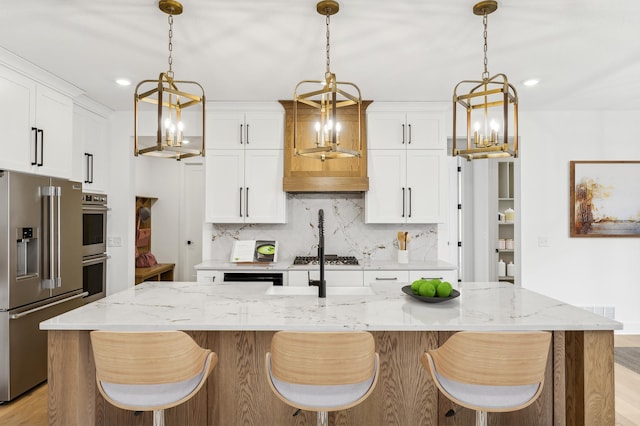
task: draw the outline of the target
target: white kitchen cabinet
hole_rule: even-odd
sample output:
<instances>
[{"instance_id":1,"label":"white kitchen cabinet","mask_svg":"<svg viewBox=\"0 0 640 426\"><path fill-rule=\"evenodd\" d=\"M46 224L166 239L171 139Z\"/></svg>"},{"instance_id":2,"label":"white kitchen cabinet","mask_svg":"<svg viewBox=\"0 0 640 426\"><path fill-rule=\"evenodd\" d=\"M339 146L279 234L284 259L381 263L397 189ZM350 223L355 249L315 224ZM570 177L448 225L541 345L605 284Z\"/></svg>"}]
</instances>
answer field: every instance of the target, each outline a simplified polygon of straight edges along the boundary
<instances>
[{"instance_id":1,"label":"white kitchen cabinet","mask_svg":"<svg viewBox=\"0 0 640 426\"><path fill-rule=\"evenodd\" d=\"M403 270L374 270L376 271L368 270L370 271L364 270L364 285L367 286L371 285L373 283L387 283L391 284L400 283L407 283L409 279L409 271Z\"/></svg>"},{"instance_id":2,"label":"white kitchen cabinet","mask_svg":"<svg viewBox=\"0 0 640 426\"><path fill-rule=\"evenodd\" d=\"M234 150L208 149L205 156L205 221L211 223L286 223L286 195L282 189L283 150L250 150L238 149Z\"/></svg>"},{"instance_id":3,"label":"white kitchen cabinet","mask_svg":"<svg viewBox=\"0 0 640 426\"><path fill-rule=\"evenodd\" d=\"M3 168L66 178L71 177L72 171L71 153L72 143L72 101L70 97L36 82L13 70L0 66L0 91L3 95L3 101L0 110L5 124L3 128L4 136L0 146L3 153L0 165Z\"/></svg>"},{"instance_id":4,"label":"white kitchen cabinet","mask_svg":"<svg viewBox=\"0 0 640 426\"><path fill-rule=\"evenodd\" d=\"M107 146L108 130L108 122L106 118L78 105L74 105L73 124L73 179L83 183L83 189L93 191L104 192L108 190L107 184L108 178L107 174L109 165L109 158Z\"/></svg>"},{"instance_id":5,"label":"white kitchen cabinet","mask_svg":"<svg viewBox=\"0 0 640 426\"><path fill-rule=\"evenodd\" d=\"M444 122L444 107L440 104L390 103L374 103L367 111L367 141L369 149L446 149L446 138L443 126Z\"/></svg>"},{"instance_id":6,"label":"white kitchen cabinet","mask_svg":"<svg viewBox=\"0 0 640 426\"><path fill-rule=\"evenodd\" d=\"M411 223L415 224L428 223L442 223L446 221L447 182L446 155L445 150L402 150L369 150L368 164L370 188L365 195L365 223Z\"/></svg>"},{"instance_id":7,"label":"white kitchen cabinet","mask_svg":"<svg viewBox=\"0 0 640 426\"><path fill-rule=\"evenodd\" d=\"M363 271L359 270L325 270L325 280L327 286L338 287L346 287L363 286ZM315 280L319 280L319 269L315 269L311 270L306 270L288 271L288 286L308 286L309 279Z\"/></svg>"},{"instance_id":8,"label":"white kitchen cabinet","mask_svg":"<svg viewBox=\"0 0 640 426\"><path fill-rule=\"evenodd\" d=\"M207 135L207 148L214 149L284 149L284 111L281 105L277 103L254 104L232 103L207 103L206 129Z\"/></svg>"},{"instance_id":9,"label":"white kitchen cabinet","mask_svg":"<svg viewBox=\"0 0 640 426\"><path fill-rule=\"evenodd\" d=\"M202 283L221 283L223 280L223 272L215 270L198 270L196 273L197 282Z\"/></svg>"}]
</instances>

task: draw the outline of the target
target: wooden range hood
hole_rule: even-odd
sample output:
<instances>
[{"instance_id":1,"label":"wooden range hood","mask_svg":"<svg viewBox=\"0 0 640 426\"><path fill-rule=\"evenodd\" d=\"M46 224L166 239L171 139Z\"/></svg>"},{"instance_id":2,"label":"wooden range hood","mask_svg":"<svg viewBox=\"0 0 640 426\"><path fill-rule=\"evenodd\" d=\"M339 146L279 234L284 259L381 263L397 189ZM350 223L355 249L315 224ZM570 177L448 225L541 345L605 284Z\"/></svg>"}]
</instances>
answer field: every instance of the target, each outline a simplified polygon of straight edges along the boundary
<instances>
[{"instance_id":1,"label":"wooden range hood","mask_svg":"<svg viewBox=\"0 0 640 426\"><path fill-rule=\"evenodd\" d=\"M369 180L367 174L366 110L372 101L362 101L361 113L362 154L361 158L345 158L322 161L317 159L294 155L293 133L294 135L293 100L281 100L286 115L285 130L283 188L285 192L307 193L320 192L361 192L369 190ZM317 110L309 106L307 115L299 106L298 113L308 117L309 125L312 129L315 119ZM346 117L353 117L353 122L357 124L357 107L346 107L342 113L342 120ZM357 146L351 146L345 145L346 148L357 149ZM351 140L356 138L345 137L344 140ZM357 126L350 126L350 128L357 128Z\"/></svg>"}]
</instances>

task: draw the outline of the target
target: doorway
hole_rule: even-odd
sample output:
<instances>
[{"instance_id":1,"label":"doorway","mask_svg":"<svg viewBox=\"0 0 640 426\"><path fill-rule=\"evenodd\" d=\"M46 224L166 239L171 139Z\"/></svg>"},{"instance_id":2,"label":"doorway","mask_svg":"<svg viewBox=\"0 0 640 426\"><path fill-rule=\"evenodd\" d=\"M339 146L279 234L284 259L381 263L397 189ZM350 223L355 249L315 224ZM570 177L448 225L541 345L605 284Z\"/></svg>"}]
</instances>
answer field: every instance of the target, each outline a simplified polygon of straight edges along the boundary
<instances>
[{"instance_id":1,"label":"doorway","mask_svg":"<svg viewBox=\"0 0 640 426\"><path fill-rule=\"evenodd\" d=\"M185 161L182 166L182 183L180 215L182 219L180 233L180 280L183 281L196 281L196 273L194 266L202 262L202 235L204 212L204 168L202 162L194 162L190 163Z\"/></svg>"}]
</instances>

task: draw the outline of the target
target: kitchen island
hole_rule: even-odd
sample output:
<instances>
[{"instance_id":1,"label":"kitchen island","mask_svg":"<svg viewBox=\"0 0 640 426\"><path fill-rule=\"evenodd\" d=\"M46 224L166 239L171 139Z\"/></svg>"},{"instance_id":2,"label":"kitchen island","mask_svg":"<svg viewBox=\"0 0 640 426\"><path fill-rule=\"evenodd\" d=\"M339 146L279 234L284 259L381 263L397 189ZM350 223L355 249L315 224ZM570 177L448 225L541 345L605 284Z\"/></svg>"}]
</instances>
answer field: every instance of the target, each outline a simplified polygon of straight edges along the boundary
<instances>
[{"instance_id":1,"label":"kitchen island","mask_svg":"<svg viewBox=\"0 0 640 426\"><path fill-rule=\"evenodd\" d=\"M182 406L167 410L167 424L258 425L315 424L315 413L303 412L292 418L294 411L272 394L265 377L264 360L273 333L278 330L332 331L341 330L367 330L374 334L381 364L380 380L372 395L359 406L331 415L332 421L346 425L407 425L468 424L473 417L472 412L454 406L439 393L418 360L422 353L443 343L451 333L462 330L548 330L554 333L543 394L535 404L521 411L496 415L491 424L559 424L614 425L613 330L622 328L622 324L525 289L502 283L460 283L460 297L438 304L423 303L401 293L401 283L371 285L372 295L329 295L323 300L314 295L267 295L274 287L256 283L215 284L187 282L146 282L42 323L41 328L49 331L49 420L52 425L85 424L150 424L150 415L138 416L111 406L102 399L95 385L95 373L88 335L90 330L185 330L200 344L216 352L221 360L205 386L196 397ZM457 412L453 417L444 417L451 407Z\"/></svg>"}]
</instances>

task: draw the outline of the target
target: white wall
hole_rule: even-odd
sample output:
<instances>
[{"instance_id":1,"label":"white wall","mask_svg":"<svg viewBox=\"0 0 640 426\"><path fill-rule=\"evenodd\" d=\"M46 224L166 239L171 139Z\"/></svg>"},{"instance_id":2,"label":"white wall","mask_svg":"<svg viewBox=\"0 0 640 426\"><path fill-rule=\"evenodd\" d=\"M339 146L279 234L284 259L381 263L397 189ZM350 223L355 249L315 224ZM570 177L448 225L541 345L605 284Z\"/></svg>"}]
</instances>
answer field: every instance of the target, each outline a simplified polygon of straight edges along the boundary
<instances>
[{"instance_id":1,"label":"white wall","mask_svg":"<svg viewBox=\"0 0 640 426\"><path fill-rule=\"evenodd\" d=\"M536 111L522 111L520 115L521 153L521 212L522 286L578 306L615 306L615 318L624 323L625 332L640 332L640 238L569 238L569 161L574 160L640 160L640 144L637 137L640 112ZM548 238L548 247L538 247L538 237Z\"/></svg>"}]
</instances>

